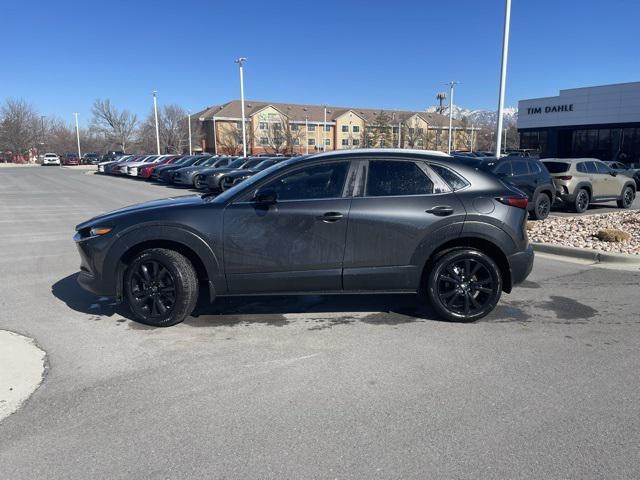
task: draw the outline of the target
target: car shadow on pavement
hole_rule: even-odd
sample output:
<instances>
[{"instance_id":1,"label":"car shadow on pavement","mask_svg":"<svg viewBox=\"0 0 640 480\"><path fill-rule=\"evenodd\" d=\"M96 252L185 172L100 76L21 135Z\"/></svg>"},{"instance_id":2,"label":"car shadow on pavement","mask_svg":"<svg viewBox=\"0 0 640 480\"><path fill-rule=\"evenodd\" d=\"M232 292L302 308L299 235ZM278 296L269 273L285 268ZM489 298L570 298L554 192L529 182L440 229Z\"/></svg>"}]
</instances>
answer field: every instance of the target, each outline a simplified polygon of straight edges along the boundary
<instances>
[{"instance_id":1,"label":"car shadow on pavement","mask_svg":"<svg viewBox=\"0 0 640 480\"><path fill-rule=\"evenodd\" d=\"M357 322L381 325L393 325L428 320L439 320L430 308L419 303L416 295L393 294L383 295L356 294L358 295L343 295L259 296L221 297L211 304L204 300L199 301L191 317L184 321L186 325L197 327L231 326L253 324L267 324L275 326L284 326L291 322L284 316L290 314L304 314L305 321L313 324L312 331L331 327L335 325ZM115 303L113 298L97 296L81 288L77 282L78 273L74 273L52 284L52 294L74 311L91 315L96 319L103 316L110 317L114 315L135 321L126 305ZM152 328L137 323L142 328Z\"/></svg>"}]
</instances>

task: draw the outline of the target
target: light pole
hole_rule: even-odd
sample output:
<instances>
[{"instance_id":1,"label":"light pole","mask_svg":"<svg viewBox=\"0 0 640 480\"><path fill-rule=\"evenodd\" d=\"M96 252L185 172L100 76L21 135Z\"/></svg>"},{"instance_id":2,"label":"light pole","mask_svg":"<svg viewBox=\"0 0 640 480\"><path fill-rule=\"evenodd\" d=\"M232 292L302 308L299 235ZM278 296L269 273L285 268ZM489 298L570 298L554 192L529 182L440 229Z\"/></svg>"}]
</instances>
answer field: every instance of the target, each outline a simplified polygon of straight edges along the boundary
<instances>
[{"instance_id":1,"label":"light pole","mask_svg":"<svg viewBox=\"0 0 640 480\"><path fill-rule=\"evenodd\" d=\"M324 115L323 134L323 152L327 151L326 150L326 139L327 119L327 109L325 105L324 107Z\"/></svg>"},{"instance_id":2,"label":"light pole","mask_svg":"<svg viewBox=\"0 0 640 480\"><path fill-rule=\"evenodd\" d=\"M45 152L45 135L44 120L46 117L45 115L41 115L41 142L43 153L42 151L43 156Z\"/></svg>"},{"instance_id":3,"label":"light pole","mask_svg":"<svg viewBox=\"0 0 640 480\"><path fill-rule=\"evenodd\" d=\"M243 147L243 156L246 158L247 154L245 116L244 85L243 72L243 64L248 60L244 57L241 57L235 60L235 61L239 66L241 105L242 125Z\"/></svg>"},{"instance_id":4,"label":"light pole","mask_svg":"<svg viewBox=\"0 0 640 480\"><path fill-rule=\"evenodd\" d=\"M470 152L473 153L473 149L474 131L474 126L472 123L471 127L471 131L470 146Z\"/></svg>"},{"instance_id":5,"label":"light pole","mask_svg":"<svg viewBox=\"0 0 640 480\"><path fill-rule=\"evenodd\" d=\"M157 99L157 91L154 90L152 93L153 93L153 102L154 106L155 124L156 136L157 148L157 155L161 155L160 149L159 128L158 120Z\"/></svg>"},{"instance_id":6,"label":"light pole","mask_svg":"<svg viewBox=\"0 0 640 480\"><path fill-rule=\"evenodd\" d=\"M495 154L498 159L501 155L501 134L503 126L503 115L505 91L506 75L508 55L509 34L510 24L511 0L505 0L505 14L503 36L503 41L501 65L501 70L499 90L499 102L497 115L496 138L496 150Z\"/></svg>"},{"instance_id":7,"label":"light pole","mask_svg":"<svg viewBox=\"0 0 640 480\"><path fill-rule=\"evenodd\" d=\"M191 113L192 112L188 111L188 126L189 146L189 155L192 155L192 142L191 123Z\"/></svg>"},{"instance_id":8,"label":"light pole","mask_svg":"<svg viewBox=\"0 0 640 480\"><path fill-rule=\"evenodd\" d=\"M450 89L449 104L449 121L448 150L448 154L451 154L452 144L452 117L453 111L454 89L455 85L459 83L456 81L450 81L448 84Z\"/></svg>"},{"instance_id":9,"label":"light pole","mask_svg":"<svg viewBox=\"0 0 640 480\"><path fill-rule=\"evenodd\" d=\"M306 150L305 150L307 155L309 154L309 150L308 131L308 117L305 117L305 138Z\"/></svg>"},{"instance_id":10,"label":"light pole","mask_svg":"<svg viewBox=\"0 0 640 480\"><path fill-rule=\"evenodd\" d=\"M78 156L79 162L82 157L81 153L80 140L79 132L78 117L78 113L76 112L74 113L75 119L76 132L77 140Z\"/></svg>"}]
</instances>

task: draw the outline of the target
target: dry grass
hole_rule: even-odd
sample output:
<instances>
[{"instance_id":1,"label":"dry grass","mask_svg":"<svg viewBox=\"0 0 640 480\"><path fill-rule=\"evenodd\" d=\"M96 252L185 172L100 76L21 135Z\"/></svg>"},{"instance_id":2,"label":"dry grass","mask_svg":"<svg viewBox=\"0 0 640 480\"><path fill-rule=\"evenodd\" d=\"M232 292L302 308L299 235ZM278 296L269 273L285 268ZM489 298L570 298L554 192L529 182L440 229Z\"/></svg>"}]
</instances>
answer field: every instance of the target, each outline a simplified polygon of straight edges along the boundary
<instances>
[{"instance_id":1,"label":"dry grass","mask_svg":"<svg viewBox=\"0 0 640 480\"><path fill-rule=\"evenodd\" d=\"M632 238L630 234L622 230L611 228L602 229L597 232L596 236L600 241L619 243L623 242L628 241Z\"/></svg>"}]
</instances>

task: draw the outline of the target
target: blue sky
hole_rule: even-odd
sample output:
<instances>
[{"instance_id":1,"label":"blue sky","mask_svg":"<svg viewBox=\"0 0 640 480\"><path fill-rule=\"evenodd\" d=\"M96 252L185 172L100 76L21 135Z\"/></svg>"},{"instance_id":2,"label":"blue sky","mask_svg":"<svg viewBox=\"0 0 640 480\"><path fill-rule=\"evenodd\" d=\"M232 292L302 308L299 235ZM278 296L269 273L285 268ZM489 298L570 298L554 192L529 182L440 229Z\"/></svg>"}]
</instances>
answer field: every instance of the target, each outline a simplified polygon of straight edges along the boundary
<instances>
[{"instance_id":1,"label":"blue sky","mask_svg":"<svg viewBox=\"0 0 640 480\"><path fill-rule=\"evenodd\" d=\"M325 0L311 2L283 0L138 1L37 1L4 2L0 56L0 102L6 97L24 97L43 113L71 120L73 111L79 111L84 124L94 98L109 98L117 105L145 116L152 104L151 90L157 89L160 103L177 103L193 111L239 97L237 68L233 61L238 56L248 56L245 73L246 97L251 99L369 107L421 109L436 102L434 96L451 78L460 82L454 103L470 108L496 109L504 6L504 0L458 0L454 2L421 0L391 1ZM628 0L513 0L506 105L517 105L517 99L555 95L559 89L640 80L639 28L640 2Z\"/></svg>"}]
</instances>

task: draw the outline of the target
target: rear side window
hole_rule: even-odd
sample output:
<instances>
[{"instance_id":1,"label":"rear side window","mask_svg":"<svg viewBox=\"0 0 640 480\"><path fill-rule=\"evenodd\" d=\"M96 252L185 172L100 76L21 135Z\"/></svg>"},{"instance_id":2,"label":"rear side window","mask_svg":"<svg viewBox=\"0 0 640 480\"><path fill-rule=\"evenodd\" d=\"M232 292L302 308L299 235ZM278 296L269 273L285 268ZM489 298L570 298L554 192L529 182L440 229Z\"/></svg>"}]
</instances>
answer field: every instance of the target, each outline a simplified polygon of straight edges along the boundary
<instances>
[{"instance_id":1,"label":"rear side window","mask_svg":"<svg viewBox=\"0 0 640 480\"><path fill-rule=\"evenodd\" d=\"M433 193L434 188L434 184L427 176L414 162L404 161L370 161L368 171L366 189L366 196L400 196L429 194Z\"/></svg>"},{"instance_id":2,"label":"rear side window","mask_svg":"<svg viewBox=\"0 0 640 480\"><path fill-rule=\"evenodd\" d=\"M567 172L569 168L569 164L564 162L544 162L544 164L547 169L550 173L555 174Z\"/></svg>"},{"instance_id":3,"label":"rear side window","mask_svg":"<svg viewBox=\"0 0 640 480\"><path fill-rule=\"evenodd\" d=\"M509 161L503 161L498 164L498 165L493 171L496 175L501 174L499 175L510 176L512 175L512 169L511 162Z\"/></svg>"},{"instance_id":4,"label":"rear side window","mask_svg":"<svg viewBox=\"0 0 640 480\"><path fill-rule=\"evenodd\" d=\"M463 188L467 186L467 182L461 177L447 168L437 165L430 164L430 167L450 186L453 191L458 190Z\"/></svg>"},{"instance_id":5,"label":"rear side window","mask_svg":"<svg viewBox=\"0 0 640 480\"><path fill-rule=\"evenodd\" d=\"M529 175L529 171L528 166L526 161L522 160L514 160L516 161L512 161L513 176L522 176Z\"/></svg>"},{"instance_id":6,"label":"rear side window","mask_svg":"<svg viewBox=\"0 0 640 480\"><path fill-rule=\"evenodd\" d=\"M530 161L532 162L529 162L529 169L532 174L538 174L542 172L541 166L538 162L534 161Z\"/></svg>"}]
</instances>

